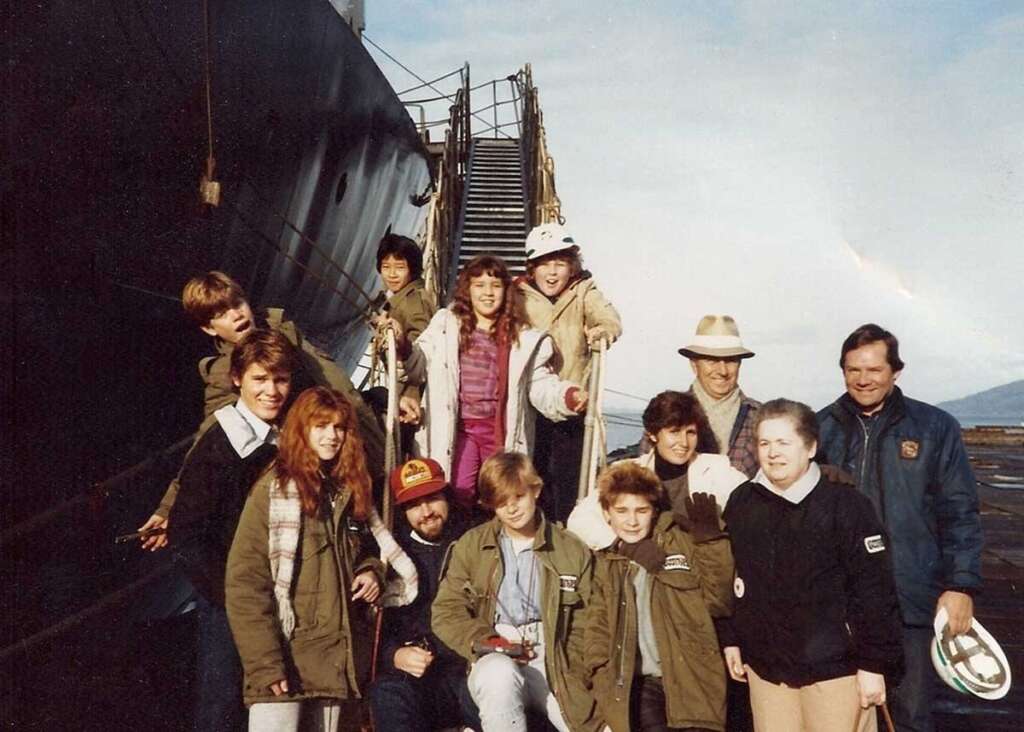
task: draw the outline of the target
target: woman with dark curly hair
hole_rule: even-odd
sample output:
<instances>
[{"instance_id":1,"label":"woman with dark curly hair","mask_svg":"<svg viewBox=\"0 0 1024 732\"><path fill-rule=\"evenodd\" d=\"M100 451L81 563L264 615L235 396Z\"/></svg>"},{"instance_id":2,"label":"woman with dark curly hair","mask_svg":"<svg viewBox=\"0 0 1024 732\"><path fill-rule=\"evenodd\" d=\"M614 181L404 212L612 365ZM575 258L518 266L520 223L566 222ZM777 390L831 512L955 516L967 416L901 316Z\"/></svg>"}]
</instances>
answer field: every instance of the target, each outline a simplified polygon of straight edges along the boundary
<instances>
[{"instance_id":1,"label":"woman with dark curly hair","mask_svg":"<svg viewBox=\"0 0 1024 732\"><path fill-rule=\"evenodd\" d=\"M317 386L302 393L293 405L280 433L277 461L253 487L241 516L228 559L225 587L228 618L245 673L244 700L250 708L249 730L297 730L303 705L315 705L321 730L336 730L341 718L357 719L359 700L369 679L374 621L370 608L380 595L383 566L371 553L366 521L373 512L370 480L354 410L341 393Z\"/></svg>"},{"instance_id":2,"label":"woman with dark curly hair","mask_svg":"<svg viewBox=\"0 0 1024 732\"><path fill-rule=\"evenodd\" d=\"M533 442L534 413L530 406L556 422L585 410L586 392L573 383L560 380L549 364L555 351L549 336L527 327L519 294L502 259L485 254L470 261L459 274L452 303L435 314L427 328L413 344L402 338L400 347L408 380L412 383L425 383L424 410L406 409L403 420L421 423L416 436L416 451L437 461L451 478L454 501L466 508L475 502L477 472L484 460L501 448L530 454Z\"/></svg>"}]
</instances>

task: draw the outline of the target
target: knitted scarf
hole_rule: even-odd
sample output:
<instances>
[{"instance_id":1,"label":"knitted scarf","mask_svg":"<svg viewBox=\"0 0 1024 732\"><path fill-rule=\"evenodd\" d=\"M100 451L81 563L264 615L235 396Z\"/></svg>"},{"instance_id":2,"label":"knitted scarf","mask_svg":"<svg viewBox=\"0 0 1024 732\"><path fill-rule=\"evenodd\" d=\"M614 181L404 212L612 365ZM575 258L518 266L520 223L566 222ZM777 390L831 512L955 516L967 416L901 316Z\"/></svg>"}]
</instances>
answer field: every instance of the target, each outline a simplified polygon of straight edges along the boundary
<instances>
[{"instance_id":1,"label":"knitted scarf","mask_svg":"<svg viewBox=\"0 0 1024 732\"><path fill-rule=\"evenodd\" d=\"M694 380L691 389L704 411L718 443L719 453L724 455L728 453L731 434L741 405L741 393L738 387L723 399L717 400L706 392L698 380Z\"/></svg>"},{"instance_id":2,"label":"knitted scarf","mask_svg":"<svg viewBox=\"0 0 1024 732\"><path fill-rule=\"evenodd\" d=\"M281 628L285 638L290 640L295 626L295 617L291 599L291 591L295 559L299 546L302 517L301 503L297 487L293 481L289 481L282 488L276 480L270 484L268 519L268 555Z\"/></svg>"},{"instance_id":3,"label":"knitted scarf","mask_svg":"<svg viewBox=\"0 0 1024 732\"><path fill-rule=\"evenodd\" d=\"M284 638L291 639L295 626L295 615L291 597L296 554L299 550L302 519L301 501L294 481L289 481L281 490L276 480L271 484L268 517L268 554L279 620ZM371 508L367 523L380 549L382 559L394 569L397 576L386 582L381 597L384 607L399 607L414 602L418 592L418 575L413 562L399 546L391 533L384 525L375 509Z\"/></svg>"}]
</instances>

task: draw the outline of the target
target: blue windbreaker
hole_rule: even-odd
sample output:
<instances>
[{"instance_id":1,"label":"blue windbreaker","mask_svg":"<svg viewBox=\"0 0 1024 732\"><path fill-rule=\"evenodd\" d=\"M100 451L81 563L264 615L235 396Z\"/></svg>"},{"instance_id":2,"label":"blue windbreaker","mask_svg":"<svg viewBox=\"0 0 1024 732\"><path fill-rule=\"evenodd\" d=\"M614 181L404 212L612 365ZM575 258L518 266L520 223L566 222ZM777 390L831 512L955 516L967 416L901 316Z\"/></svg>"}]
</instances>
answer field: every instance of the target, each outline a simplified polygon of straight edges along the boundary
<instances>
[{"instance_id":1,"label":"blue windbreaker","mask_svg":"<svg viewBox=\"0 0 1024 732\"><path fill-rule=\"evenodd\" d=\"M982 540L976 483L961 436L961 429L955 418L934 406L904 397L898 386L886 401L883 409L872 418L861 418L859 406L846 394L817 414L820 427L818 461L840 467L853 475L859 489L870 498L890 537L895 579L904 624L915 626L931 626L938 597L944 589L973 590L981 586L980 559Z\"/></svg>"}]
</instances>

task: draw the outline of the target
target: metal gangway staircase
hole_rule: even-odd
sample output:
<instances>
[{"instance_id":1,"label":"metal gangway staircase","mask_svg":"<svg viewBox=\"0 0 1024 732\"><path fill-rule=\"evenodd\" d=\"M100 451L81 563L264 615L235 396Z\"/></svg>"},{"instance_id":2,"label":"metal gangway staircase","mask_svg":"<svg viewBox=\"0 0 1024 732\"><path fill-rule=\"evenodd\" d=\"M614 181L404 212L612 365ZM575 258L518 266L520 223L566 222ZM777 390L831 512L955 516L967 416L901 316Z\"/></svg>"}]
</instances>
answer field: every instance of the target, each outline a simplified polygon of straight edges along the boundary
<instances>
[{"instance_id":1,"label":"metal gangway staircase","mask_svg":"<svg viewBox=\"0 0 1024 732\"><path fill-rule=\"evenodd\" d=\"M505 260L513 274L524 274L526 257L524 246L528 223L520 140L504 138L476 138L471 143L469 165L458 247L460 268L473 258L483 254L497 255Z\"/></svg>"}]
</instances>

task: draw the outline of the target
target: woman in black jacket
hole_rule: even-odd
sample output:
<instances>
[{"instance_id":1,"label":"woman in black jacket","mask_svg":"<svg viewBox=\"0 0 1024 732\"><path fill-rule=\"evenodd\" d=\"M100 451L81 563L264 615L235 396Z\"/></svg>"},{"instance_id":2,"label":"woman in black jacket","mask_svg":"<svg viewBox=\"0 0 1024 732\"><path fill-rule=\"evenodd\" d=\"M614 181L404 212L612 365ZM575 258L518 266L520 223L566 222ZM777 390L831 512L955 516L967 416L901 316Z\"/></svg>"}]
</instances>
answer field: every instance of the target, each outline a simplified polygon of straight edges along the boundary
<instances>
[{"instance_id":1,"label":"woman in black jacket","mask_svg":"<svg viewBox=\"0 0 1024 732\"><path fill-rule=\"evenodd\" d=\"M734 680L749 682L757 732L840 731L870 732L876 729L874 706L885 702L885 673L893 673L901 664L901 629L886 536L869 500L851 486L827 481L812 461L817 447L817 421L808 406L779 398L760 407L755 424L760 470L753 480L735 489L723 514L733 543L736 565L734 617L721 628L727 669Z\"/></svg>"}]
</instances>

